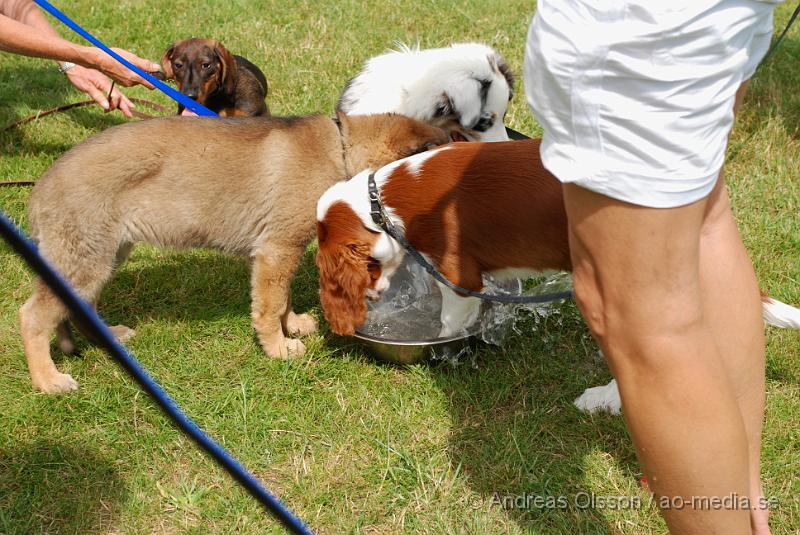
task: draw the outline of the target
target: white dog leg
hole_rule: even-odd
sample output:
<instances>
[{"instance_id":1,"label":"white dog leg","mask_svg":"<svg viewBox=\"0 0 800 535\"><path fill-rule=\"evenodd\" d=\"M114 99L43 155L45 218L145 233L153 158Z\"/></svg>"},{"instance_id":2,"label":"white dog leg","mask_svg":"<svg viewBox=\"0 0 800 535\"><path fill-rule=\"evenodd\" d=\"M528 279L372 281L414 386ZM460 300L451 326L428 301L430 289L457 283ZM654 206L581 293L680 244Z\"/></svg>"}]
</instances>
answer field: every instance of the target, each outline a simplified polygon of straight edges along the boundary
<instances>
[{"instance_id":1,"label":"white dog leg","mask_svg":"<svg viewBox=\"0 0 800 535\"><path fill-rule=\"evenodd\" d=\"M442 328L438 337L447 337L460 333L473 324L477 319L480 308L480 299L473 297L464 297L460 296L442 284L437 282L441 291L442 299L441 321Z\"/></svg>"},{"instance_id":2,"label":"white dog leg","mask_svg":"<svg viewBox=\"0 0 800 535\"><path fill-rule=\"evenodd\" d=\"M762 303L763 313L763 318L767 324L781 328L800 329L800 309L796 308L774 299L770 298L766 298Z\"/></svg>"},{"instance_id":3,"label":"white dog leg","mask_svg":"<svg viewBox=\"0 0 800 535\"><path fill-rule=\"evenodd\" d=\"M610 412L612 414L619 414L621 409L621 401L616 380L612 380L606 385L586 389L583 394L574 401L575 406L582 411L591 413L603 410Z\"/></svg>"}]
</instances>

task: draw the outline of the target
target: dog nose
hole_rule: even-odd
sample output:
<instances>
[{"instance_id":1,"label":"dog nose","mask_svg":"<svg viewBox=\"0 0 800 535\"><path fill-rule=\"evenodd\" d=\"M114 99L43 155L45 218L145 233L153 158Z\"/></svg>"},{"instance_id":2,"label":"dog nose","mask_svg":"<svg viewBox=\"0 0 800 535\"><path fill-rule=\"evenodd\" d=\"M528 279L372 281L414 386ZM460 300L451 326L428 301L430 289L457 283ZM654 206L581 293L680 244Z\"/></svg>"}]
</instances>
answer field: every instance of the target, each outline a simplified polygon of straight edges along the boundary
<instances>
[{"instance_id":1,"label":"dog nose","mask_svg":"<svg viewBox=\"0 0 800 535\"><path fill-rule=\"evenodd\" d=\"M194 100L196 100L198 95L198 92L195 90L189 90L184 93L186 96Z\"/></svg>"}]
</instances>

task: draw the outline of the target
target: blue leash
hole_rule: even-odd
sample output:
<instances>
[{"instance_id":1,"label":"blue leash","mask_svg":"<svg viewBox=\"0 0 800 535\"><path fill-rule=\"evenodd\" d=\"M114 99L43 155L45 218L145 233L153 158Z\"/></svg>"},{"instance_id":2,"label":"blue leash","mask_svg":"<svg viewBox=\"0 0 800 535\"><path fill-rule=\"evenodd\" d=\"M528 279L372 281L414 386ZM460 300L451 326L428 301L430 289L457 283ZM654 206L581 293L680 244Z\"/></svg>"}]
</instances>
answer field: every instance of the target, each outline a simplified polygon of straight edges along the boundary
<instances>
[{"instance_id":1,"label":"blue leash","mask_svg":"<svg viewBox=\"0 0 800 535\"><path fill-rule=\"evenodd\" d=\"M189 436L293 534L312 535L308 527L274 496L243 466L222 447L206 434L189 418L185 415L174 401L129 352L119 343L99 316L61 277L39 254L35 245L0 211L0 234L42 279L61 300L69 310L72 318L93 334L99 345L109 353L173 421L179 429ZM200 116L219 117L216 113L182 94L131 63L119 55L45 0L33 0L36 4L123 65L139 75L168 96Z\"/></svg>"},{"instance_id":2,"label":"blue leash","mask_svg":"<svg viewBox=\"0 0 800 535\"><path fill-rule=\"evenodd\" d=\"M249 472L221 446L206 434L189 418L185 415L174 401L157 382L153 380L140 364L116 339L94 309L85 302L39 254L36 246L0 211L0 234L42 279L61 300L69 310L72 318L91 332L99 345L109 353L173 421L179 429L189 436L271 513L293 534L311 535L311 531Z\"/></svg>"},{"instance_id":3,"label":"blue leash","mask_svg":"<svg viewBox=\"0 0 800 535\"><path fill-rule=\"evenodd\" d=\"M111 49L88 32L68 17L54 6L45 0L34 0L40 7L62 22L85 39L108 54L117 61L143 78L165 94L185 107L200 116L218 117L219 115L193 100L134 65Z\"/></svg>"}]
</instances>

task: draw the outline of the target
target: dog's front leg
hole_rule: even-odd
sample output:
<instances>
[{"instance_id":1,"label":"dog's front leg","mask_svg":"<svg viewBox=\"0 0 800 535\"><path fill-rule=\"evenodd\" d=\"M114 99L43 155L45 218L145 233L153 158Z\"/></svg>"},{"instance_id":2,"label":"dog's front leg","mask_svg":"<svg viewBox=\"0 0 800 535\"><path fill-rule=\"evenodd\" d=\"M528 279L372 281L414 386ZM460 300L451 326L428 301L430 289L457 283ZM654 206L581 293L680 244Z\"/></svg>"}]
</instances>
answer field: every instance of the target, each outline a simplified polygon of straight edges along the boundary
<instances>
[{"instance_id":1,"label":"dog's front leg","mask_svg":"<svg viewBox=\"0 0 800 535\"><path fill-rule=\"evenodd\" d=\"M253 324L263 349L269 356L284 358L301 355L305 352L305 345L299 340L285 337L282 323L298 317L293 315L290 308L290 287L297 264L302 254L302 248L294 247L281 247L271 244L267 246L262 246L253 256L251 281L252 287L252 316Z\"/></svg>"},{"instance_id":2,"label":"dog's front leg","mask_svg":"<svg viewBox=\"0 0 800 535\"><path fill-rule=\"evenodd\" d=\"M447 287L437 282L441 292L442 298L441 322L442 327L438 337L446 337L461 333L473 324L477 319L480 308L480 299L473 297L462 297Z\"/></svg>"}]
</instances>

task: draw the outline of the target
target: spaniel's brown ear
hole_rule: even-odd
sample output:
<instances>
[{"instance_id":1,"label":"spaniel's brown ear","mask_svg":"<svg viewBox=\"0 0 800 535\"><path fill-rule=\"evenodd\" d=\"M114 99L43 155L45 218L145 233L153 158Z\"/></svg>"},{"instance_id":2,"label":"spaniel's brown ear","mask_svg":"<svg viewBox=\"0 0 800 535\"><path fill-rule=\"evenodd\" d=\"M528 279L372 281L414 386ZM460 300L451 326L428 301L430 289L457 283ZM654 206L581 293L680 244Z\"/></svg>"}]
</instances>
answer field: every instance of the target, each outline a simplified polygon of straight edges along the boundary
<instances>
[{"instance_id":1,"label":"spaniel's brown ear","mask_svg":"<svg viewBox=\"0 0 800 535\"><path fill-rule=\"evenodd\" d=\"M214 51L219 61L220 75L220 84L227 95L234 95L236 88L238 70L235 59L231 53L218 41L214 41Z\"/></svg>"},{"instance_id":2,"label":"spaniel's brown ear","mask_svg":"<svg viewBox=\"0 0 800 535\"><path fill-rule=\"evenodd\" d=\"M369 259L369 246L365 244L332 244L324 239L320 239L319 250L316 260L320 276L320 297L324 315L334 332L341 335L353 335L356 329L366 321L367 308L365 294L372 280L368 269ZM324 223L318 223L318 236L327 236Z\"/></svg>"},{"instance_id":3,"label":"spaniel's brown ear","mask_svg":"<svg viewBox=\"0 0 800 535\"><path fill-rule=\"evenodd\" d=\"M170 80L174 79L174 73L172 63L172 59L176 49L178 43L173 43L164 53L161 59L161 65L163 73L164 80Z\"/></svg>"}]
</instances>

